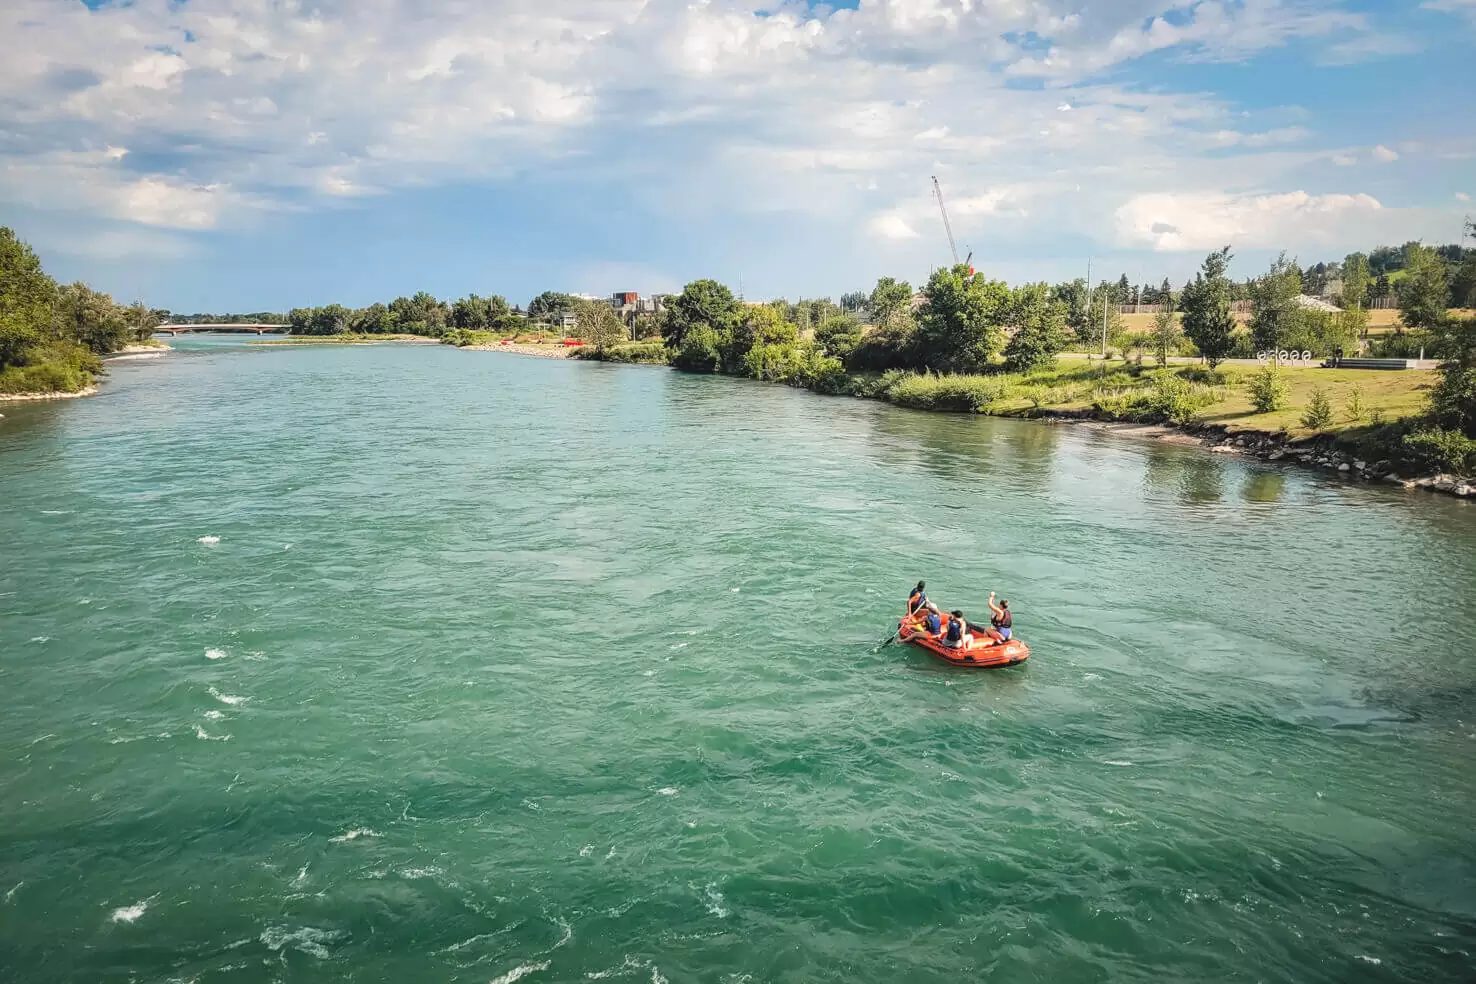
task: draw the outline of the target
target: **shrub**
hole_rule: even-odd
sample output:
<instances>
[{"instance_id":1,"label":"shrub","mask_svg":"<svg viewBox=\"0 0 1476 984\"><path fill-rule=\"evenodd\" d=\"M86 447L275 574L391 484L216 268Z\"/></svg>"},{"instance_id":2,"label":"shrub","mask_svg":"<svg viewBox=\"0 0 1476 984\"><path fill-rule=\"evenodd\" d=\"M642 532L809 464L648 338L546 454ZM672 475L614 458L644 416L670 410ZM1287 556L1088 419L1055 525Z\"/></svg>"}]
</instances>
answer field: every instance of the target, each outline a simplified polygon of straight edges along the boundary
<instances>
[{"instance_id":1,"label":"shrub","mask_svg":"<svg viewBox=\"0 0 1476 984\"><path fill-rule=\"evenodd\" d=\"M1248 384L1252 403L1258 413L1271 413L1285 408L1290 388L1281 370L1275 364L1268 364L1254 374Z\"/></svg>"},{"instance_id":2,"label":"shrub","mask_svg":"<svg viewBox=\"0 0 1476 984\"><path fill-rule=\"evenodd\" d=\"M1476 441L1457 431L1446 430L1438 427L1431 427L1405 436L1403 440L1404 445L1411 457L1420 464L1441 471L1449 471L1461 475L1476 474Z\"/></svg>"},{"instance_id":3,"label":"shrub","mask_svg":"<svg viewBox=\"0 0 1476 984\"><path fill-rule=\"evenodd\" d=\"M660 341L638 343L618 346L601 351L592 346L582 346L573 353L573 358L622 364L667 365L670 360L670 350Z\"/></svg>"},{"instance_id":4,"label":"shrub","mask_svg":"<svg viewBox=\"0 0 1476 984\"><path fill-rule=\"evenodd\" d=\"M676 367L690 371L711 372L716 371L722 362L719 347L720 339L716 331L706 325L697 325L686 332L672 362Z\"/></svg>"},{"instance_id":5,"label":"shrub","mask_svg":"<svg viewBox=\"0 0 1476 984\"><path fill-rule=\"evenodd\" d=\"M1164 370L1156 372L1152 387L1124 388L1099 387L1094 393L1093 407L1106 418L1139 422L1155 422L1170 421L1181 425L1191 422L1199 411L1217 402L1221 395L1214 388L1187 382Z\"/></svg>"},{"instance_id":6,"label":"shrub","mask_svg":"<svg viewBox=\"0 0 1476 984\"><path fill-rule=\"evenodd\" d=\"M1318 387L1313 390L1307 406L1301 418L1302 425L1309 430L1322 430L1331 424L1333 420L1333 408L1324 388Z\"/></svg>"},{"instance_id":7,"label":"shrub","mask_svg":"<svg viewBox=\"0 0 1476 984\"><path fill-rule=\"evenodd\" d=\"M1346 411L1348 422L1359 423L1365 415L1365 408L1363 403L1361 386L1354 384L1349 391L1346 404Z\"/></svg>"},{"instance_id":8,"label":"shrub","mask_svg":"<svg viewBox=\"0 0 1476 984\"><path fill-rule=\"evenodd\" d=\"M889 387L887 398L898 405L922 409L947 410L965 412L979 412L987 408L1001 397L1007 387L1005 383L995 378L976 375L909 375Z\"/></svg>"}]
</instances>

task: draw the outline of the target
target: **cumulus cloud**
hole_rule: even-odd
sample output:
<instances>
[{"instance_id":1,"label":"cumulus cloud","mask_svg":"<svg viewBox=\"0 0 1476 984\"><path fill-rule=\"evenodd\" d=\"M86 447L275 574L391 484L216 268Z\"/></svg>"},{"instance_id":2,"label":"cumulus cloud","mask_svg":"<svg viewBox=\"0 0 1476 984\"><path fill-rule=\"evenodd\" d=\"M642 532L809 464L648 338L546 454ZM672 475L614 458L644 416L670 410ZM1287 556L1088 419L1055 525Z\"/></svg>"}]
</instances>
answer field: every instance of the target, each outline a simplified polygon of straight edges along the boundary
<instances>
[{"instance_id":1,"label":"cumulus cloud","mask_svg":"<svg viewBox=\"0 0 1476 984\"><path fill-rule=\"evenodd\" d=\"M1386 163L1398 160L1400 155L1394 150L1381 144L1376 146L1371 152L1371 156L1377 161Z\"/></svg>"},{"instance_id":2,"label":"cumulus cloud","mask_svg":"<svg viewBox=\"0 0 1476 984\"><path fill-rule=\"evenodd\" d=\"M1467 202L1471 201L1471 197L1468 193L1462 192L1456 192L1455 195L1456 200L1463 202Z\"/></svg>"},{"instance_id":3,"label":"cumulus cloud","mask_svg":"<svg viewBox=\"0 0 1476 984\"><path fill-rule=\"evenodd\" d=\"M1132 247L1148 246L1161 251L1212 249L1227 243L1250 247L1270 247L1318 239L1335 240L1343 220L1383 209L1379 201L1366 194L1312 195L1299 191L1280 194L1233 196L1214 192L1139 195L1124 204L1115 214L1121 244Z\"/></svg>"},{"instance_id":4,"label":"cumulus cloud","mask_svg":"<svg viewBox=\"0 0 1476 984\"><path fill-rule=\"evenodd\" d=\"M908 239L917 238L919 234L901 215L895 212L886 212L873 217L868 224L868 228L874 235L884 239Z\"/></svg>"},{"instance_id":5,"label":"cumulus cloud","mask_svg":"<svg viewBox=\"0 0 1476 984\"><path fill-rule=\"evenodd\" d=\"M470 5L446 0L248 4L235 0L117 0L99 5L13 0L0 7L10 57L0 62L0 97L9 124L0 145L0 197L36 208L97 214L150 229L202 232L254 221L282 210L340 207L403 188L455 182L502 182L554 164L570 175L608 183L657 214L795 211L898 243L914 240L935 215L926 177L943 177L961 242L1028 218L1110 239L1123 221L1112 209L1182 187L1186 173L1226 188L1285 189L1297 167L1328 159L1329 150L1299 150L1318 136L1282 113L1250 114L1211 93L1126 84L1119 69L1157 51L1177 59L1231 61L1305 41L1368 53L1383 43L1366 15L1343 10L1336 0L1210 0L1178 6L1147 0L1083 6L1063 0L864 0L855 10L783 0L760 16L740 0L509 0ZM1187 241L1198 241L1191 218L1163 219ZM1176 234L1150 234L1157 249Z\"/></svg>"}]
</instances>

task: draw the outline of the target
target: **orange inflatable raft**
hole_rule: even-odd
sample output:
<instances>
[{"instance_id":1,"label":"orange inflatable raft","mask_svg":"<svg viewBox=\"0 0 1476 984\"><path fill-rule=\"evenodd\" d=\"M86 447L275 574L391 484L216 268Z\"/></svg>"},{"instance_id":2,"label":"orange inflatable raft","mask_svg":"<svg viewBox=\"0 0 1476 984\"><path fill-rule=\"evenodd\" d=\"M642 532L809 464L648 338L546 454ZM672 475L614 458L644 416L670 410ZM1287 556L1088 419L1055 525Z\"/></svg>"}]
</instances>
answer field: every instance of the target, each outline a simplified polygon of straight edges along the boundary
<instances>
[{"instance_id":1,"label":"orange inflatable raft","mask_svg":"<svg viewBox=\"0 0 1476 984\"><path fill-rule=\"evenodd\" d=\"M967 630L974 637L967 649L950 647L927 633L923 624L925 616L905 617L899 624L898 635L901 640L922 648L951 665L972 668L996 668L1016 665L1028 659L1030 652L1025 643L1016 637L1001 643L994 641L984 634L985 628L966 622Z\"/></svg>"}]
</instances>

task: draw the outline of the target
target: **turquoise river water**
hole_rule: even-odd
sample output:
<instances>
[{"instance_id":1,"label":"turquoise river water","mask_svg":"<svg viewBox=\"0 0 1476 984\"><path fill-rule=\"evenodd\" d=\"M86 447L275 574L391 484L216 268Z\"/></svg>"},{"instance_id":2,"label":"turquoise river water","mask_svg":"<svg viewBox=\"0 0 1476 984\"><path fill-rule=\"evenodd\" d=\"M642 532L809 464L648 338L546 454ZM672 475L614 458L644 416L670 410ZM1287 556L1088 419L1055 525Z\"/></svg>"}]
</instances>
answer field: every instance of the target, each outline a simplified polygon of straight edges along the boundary
<instances>
[{"instance_id":1,"label":"turquoise river water","mask_svg":"<svg viewBox=\"0 0 1476 984\"><path fill-rule=\"evenodd\" d=\"M1476 511L1465 503L1059 425L925 414L750 382L424 346L286 348L186 337L168 357L119 363L96 398L0 408L0 977L5 982L725 982L1468 981L1476 978ZM990 589L1011 599L1033 659L1012 670L963 672L886 638L910 585L922 576L935 600L982 616Z\"/></svg>"}]
</instances>

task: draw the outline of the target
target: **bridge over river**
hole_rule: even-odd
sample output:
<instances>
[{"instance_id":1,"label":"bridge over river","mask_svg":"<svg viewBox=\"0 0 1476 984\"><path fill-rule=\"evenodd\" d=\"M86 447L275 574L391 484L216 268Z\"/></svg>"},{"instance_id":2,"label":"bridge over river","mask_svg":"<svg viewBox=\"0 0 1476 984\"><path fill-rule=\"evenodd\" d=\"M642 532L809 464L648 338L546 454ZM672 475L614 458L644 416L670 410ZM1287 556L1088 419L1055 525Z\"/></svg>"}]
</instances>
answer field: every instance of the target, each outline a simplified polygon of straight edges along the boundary
<instances>
[{"instance_id":1,"label":"bridge over river","mask_svg":"<svg viewBox=\"0 0 1476 984\"><path fill-rule=\"evenodd\" d=\"M260 335L270 333L285 334L290 329L288 325L274 324L217 323L210 324L165 324L158 326L155 332L172 336L183 333L246 333Z\"/></svg>"}]
</instances>

